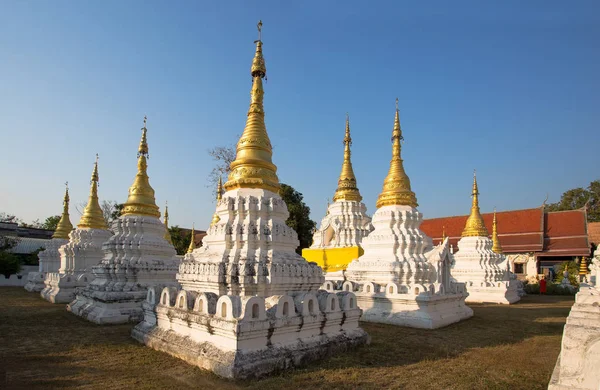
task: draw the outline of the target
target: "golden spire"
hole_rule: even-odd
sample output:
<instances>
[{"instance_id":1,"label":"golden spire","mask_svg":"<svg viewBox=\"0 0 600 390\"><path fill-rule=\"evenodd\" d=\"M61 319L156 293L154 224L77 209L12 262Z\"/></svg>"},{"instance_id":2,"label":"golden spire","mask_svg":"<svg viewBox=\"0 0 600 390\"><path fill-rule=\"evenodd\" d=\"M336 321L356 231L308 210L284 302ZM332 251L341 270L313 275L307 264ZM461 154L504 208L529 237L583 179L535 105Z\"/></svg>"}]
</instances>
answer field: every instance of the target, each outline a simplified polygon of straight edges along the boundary
<instances>
[{"instance_id":1,"label":"golden spire","mask_svg":"<svg viewBox=\"0 0 600 390\"><path fill-rule=\"evenodd\" d=\"M474 170L474 176L472 192L472 203L471 212L467 220L465 228L462 233L462 237L489 237L489 234L481 216L478 201L478 195L479 195L476 177L476 173Z\"/></svg>"},{"instance_id":2,"label":"golden spire","mask_svg":"<svg viewBox=\"0 0 600 390\"><path fill-rule=\"evenodd\" d=\"M354 201L360 202L362 199L357 184L356 178L352 168L350 147L352 143L350 133L349 118L347 113L346 116L346 124L344 142L344 158L340 175L338 181L338 187L333 198L333 201L341 200Z\"/></svg>"},{"instance_id":3,"label":"golden spire","mask_svg":"<svg viewBox=\"0 0 600 390\"><path fill-rule=\"evenodd\" d=\"M586 257L582 257L580 263L579 275L583 275L581 276L587 275L588 271L587 266L587 259Z\"/></svg>"},{"instance_id":4,"label":"golden spire","mask_svg":"<svg viewBox=\"0 0 600 390\"><path fill-rule=\"evenodd\" d=\"M144 215L159 218L160 214L159 209L155 202L155 193L149 182L149 178L147 174L147 159L149 156L149 152L146 135L147 131L146 124L147 118L145 115L144 120L144 125L142 129L142 136L138 150L138 172L131 187L129 189L129 195L122 211L122 216L129 215Z\"/></svg>"},{"instance_id":5,"label":"golden spire","mask_svg":"<svg viewBox=\"0 0 600 390\"><path fill-rule=\"evenodd\" d=\"M68 182L65 183L66 188L63 203L63 212L61 217L57 225L57 227L52 237L53 238L65 239L69 239L69 234L73 228L73 226L70 220L69 211L69 202L70 200L68 190Z\"/></svg>"},{"instance_id":6,"label":"golden spire","mask_svg":"<svg viewBox=\"0 0 600 390\"><path fill-rule=\"evenodd\" d=\"M410 180L405 171L403 165L403 161L401 158L401 146L400 141L403 140L399 116L398 99L396 99L396 108L395 119L392 137L392 157L388 174L384 181L383 189L377 200L376 207L379 208L383 206L394 205L402 205L414 207L418 206L417 200L415 194L411 189Z\"/></svg>"},{"instance_id":7,"label":"golden spire","mask_svg":"<svg viewBox=\"0 0 600 390\"><path fill-rule=\"evenodd\" d=\"M441 243L443 243L447 236L446 237L445 226L443 226L442 236L441 241Z\"/></svg>"},{"instance_id":8,"label":"golden spire","mask_svg":"<svg viewBox=\"0 0 600 390\"><path fill-rule=\"evenodd\" d=\"M99 179L98 170L98 154L96 154L96 159L91 179L91 187L88 201L78 225L78 228L84 228L107 229L108 227L104 218L102 210L99 204L97 188Z\"/></svg>"},{"instance_id":9,"label":"golden spire","mask_svg":"<svg viewBox=\"0 0 600 390\"><path fill-rule=\"evenodd\" d=\"M220 176L219 179L217 187L217 192L216 196L217 204L222 198L222 180ZM214 225L220 221L220 217L218 216L217 212L215 212L211 221L210 226Z\"/></svg>"},{"instance_id":10,"label":"golden spire","mask_svg":"<svg viewBox=\"0 0 600 390\"><path fill-rule=\"evenodd\" d=\"M492 238L493 242L492 251L499 254L503 253L502 249L498 236L497 229L497 225L496 210L494 207L493 223L493 227Z\"/></svg>"},{"instance_id":11,"label":"golden spire","mask_svg":"<svg viewBox=\"0 0 600 390\"><path fill-rule=\"evenodd\" d=\"M230 165L230 171L228 179L224 186L227 191L239 188L259 188L277 193L280 187L279 180L276 174L277 167L272 163L272 147L265 127L264 116L262 79L266 77L266 69L262 51L262 42L260 38L262 22L258 23L259 38L256 42L256 50L251 69L253 81L251 92L251 101L247 116L246 126L237 145L236 159Z\"/></svg>"},{"instance_id":12,"label":"golden spire","mask_svg":"<svg viewBox=\"0 0 600 390\"><path fill-rule=\"evenodd\" d=\"M172 241L171 235L169 229L168 220L169 216L168 211L168 204L169 203L165 202L165 203L164 224L166 229L166 232L164 238L171 244L173 244Z\"/></svg>"},{"instance_id":13,"label":"golden spire","mask_svg":"<svg viewBox=\"0 0 600 390\"><path fill-rule=\"evenodd\" d=\"M192 253L195 248L195 241L194 243L195 233L194 224L193 224L191 232L191 237L190 244L187 250L187 253Z\"/></svg>"}]
</instances>

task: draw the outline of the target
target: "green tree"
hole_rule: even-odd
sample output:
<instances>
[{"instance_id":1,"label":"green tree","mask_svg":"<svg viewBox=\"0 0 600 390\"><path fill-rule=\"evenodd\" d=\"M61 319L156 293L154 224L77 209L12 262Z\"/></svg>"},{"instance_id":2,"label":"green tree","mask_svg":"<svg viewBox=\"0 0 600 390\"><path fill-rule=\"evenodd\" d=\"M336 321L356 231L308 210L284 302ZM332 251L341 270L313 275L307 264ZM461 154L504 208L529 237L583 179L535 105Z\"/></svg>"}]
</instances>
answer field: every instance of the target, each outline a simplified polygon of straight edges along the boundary
<instances>
[{"instance_id":1,"label":"green tree","mask_svg":"<svg viewBox=\"0 0 600 390\"><path fill-rule=\"evenodd\" d=\"M9 251L11 249L15 247L19 242L18 238L5 236L1 236L0 239L0 274L4 275L7 279L11 274L15 274L19 272L21 268L21 265L18 257Z\"/></svg>"},{"instance_id":2,"label":"green tree","mask_svg":"<svg viewBox=\"0 0 600 390\"><path fill-rule=\"evenodd\" d=\"M42 228L48 230L56 230L58 224L60 220L61 216L57 215L53 216L51 216L47 218L46 219L42 225Z\"/></svg>"},{"instance_id":3,"label":"green tree","mask_svg":"<svg viewBox=\"0 0 600 390\"><path fill-rule=\"evenodd\" d=\"M169 228L169 232L171 236L172 241L178 255L183 255L186 253L191 241L191 231L187 233L181 229L178 225L176 225Z\"/></svg>"},{"instance_id":4,"label":"green tree","mask_svg":"<svg viewBox=\"0 0 600 390\"><path fill-rule=\"evenodd\" d=\"M580 286L579 285L578 276L579 269L579 265L574 261L567 261L569 262L564 262L559 265L557 271L554 282L557 284L561 284L563 277L564 279L563 272L567 269L570 284L576 287Z\"/></svg>"},{"instance_id":5,"label":"green tree","mask_svg":"<svg viewBox=\"0 0 600 390\"><path fill-rule=\"evenodd\" d=\"M600 222L600 180L596 180L591 182L587 188L579 188L571 189L563 193L559 202L550 204L548 206L548 211L556 211L573 210L581 208L587 205L587 214L588 222Z\"/></svg>"},{"instance_id":6,"label":"green tree","mask_svg":"<svg viewBox=\"0 0 600 390\"><path fill-rule=\"evenodd\" d=\"M310 219L310 209L303 201L303 195L292 187L282 183L279 193L282 198L288 207L289 216L285 223L297 232L300 244L296 251L300 255L303 248L308 248L312 243L313 230L316 228L316 223Z\"/></svg>"}]
</instances>

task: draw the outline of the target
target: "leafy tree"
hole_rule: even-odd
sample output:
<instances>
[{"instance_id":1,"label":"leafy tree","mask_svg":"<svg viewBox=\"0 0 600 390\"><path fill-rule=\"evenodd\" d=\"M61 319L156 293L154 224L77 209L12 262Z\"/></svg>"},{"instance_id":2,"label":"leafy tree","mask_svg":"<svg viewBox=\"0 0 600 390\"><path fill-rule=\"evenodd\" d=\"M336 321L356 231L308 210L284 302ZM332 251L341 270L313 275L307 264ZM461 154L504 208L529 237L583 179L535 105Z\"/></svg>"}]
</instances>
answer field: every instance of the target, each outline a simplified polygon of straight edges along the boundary
<instances>
[{"instance_id":1,"label":"leafy tree","mask_svg":"<svg viewBox=\"0 0 600 390\"><path fill-rule=\"evenodd\" d=\"M235 159L236 155L236 151L234 146L229 146L225 147L221 146L218 146L208 150L209 155L213 158L215 165L209 174L208 180L209 182L209 186L213 191L216 196L216 188L219 178L224 176L226 182L226 176L230 171L230 165Z\"/></svg>"},{"instance_id":2,"label":"leafy tree","mask_svg":"<svg viewBox=\"0 0 600 390\"><path fill-rule=\"evenodd\" d=\"M579 265L574 261L567 261L569 262L564 262L559 265L554 281L556 284L560 284L564 278L563 273L566 269L567 271L570 284L576 287L580 286L579 285L578 276L579 269Z\"/></svg>"},{"instance_id":3,"label":"leafy tree","mask_svg":"<svg viewBox=\"0 0 600 390\"><path fill-rule=\"evenodd\" d=\"M56 230L58 224L60 220L61 216L57 215L53 216L48 217L42 225L42 228L48 230Z\"/></svg>"},{"instance_id":4,"label":"leafy tree","mask_svg":"<svg viewBox=\"0 0 600 390\"><path fill-rule=\"evenodd\" d=\"M312 243L312 233L316 227L316 223L310 219L310 209L303 201L303 195L290 186L282 183L279 194L285 202L288 208L289 214L286 224L297 232L300 244L296 251L299 255L303 249L309 247Z\"/></svg>"},{"instance_id":5,"label":"leafy tree","mask_svg":"<svg viewBox=\"0 0 600 390\"><path fill-rule=\"evenodd\" d=\"M110 216L111 220L111 222L117 219L121 216L122 211L125 205L124 203L117 203L115 202L112 208L112 211Z\"/></svg>"},{"instance_id":6,"label":"leafy tree","mask_svg":"<svg viewBox=\"0 0 600 390\"><path fill-rule=\"evenodd\" d=\"M185 233L178 225L174 225L176 226L169 227L169 232L171 236L172 241L178 255L183 255L186 253L191 241L191 230L189 233Z\"/></svg>"},{"instance_id":7,"label":"leafy tree","mask_svg":"<svg viewBox=\"0 0 600 390\"><path fill-rule=\"evenodd\" d=\"M7 279L11 274L15 274L19 272L21 268L21 265L18 257L12 253L9 252L9 250L15 247L19 242L18 238L5 236L1 236L0 239L0 274L4 275Z\"/></svg>"},{"instance_id":8,"label":"leafy tree","mask_svg":"<svg viewBox=\"0 0 600 390\"><path fill-rule=\"evenodd\" d=\"M558 211L579 209L587 205L587 212L588 222L600 222L600 180L596 180L591 182L587 188L579 188L571 189L563 193L559 202L548 205L548 211Z\"/></svg>"}]
</instances>

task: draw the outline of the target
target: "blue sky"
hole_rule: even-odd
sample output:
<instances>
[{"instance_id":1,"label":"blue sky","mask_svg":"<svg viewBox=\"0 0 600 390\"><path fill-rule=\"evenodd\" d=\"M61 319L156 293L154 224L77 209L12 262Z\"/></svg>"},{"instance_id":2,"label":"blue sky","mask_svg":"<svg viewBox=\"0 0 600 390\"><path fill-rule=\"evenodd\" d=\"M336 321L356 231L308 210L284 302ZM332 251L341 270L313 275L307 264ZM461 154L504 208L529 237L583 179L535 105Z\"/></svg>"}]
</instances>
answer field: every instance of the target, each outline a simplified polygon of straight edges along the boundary
<instances>
[{"instance_id":1,"label":"blue sky","mask_svg":"<svg viewBox=\"0 0 600 390\"><path fill-rule=\"evenodd\" d=\"M280 179L301 191L318 222L335 190L342 160L345 113L350 112L355 173L370 215L389 165L395 98L399 97L404 138L403 159L425 218L469 213L472 170L477 168L482 211L538 207L548 193L550 202L558 200L562 192L600 178L598 167L600 108L599 1L496 1L363 2L353 1L171 2L167 1L3 1L0 14L0 168L0 211L15 214L27 221L60 213L64 181L69 180L73 203L86 201L95 152L100 154L100 198L124 202L136 171L136 153L143 116L148 114L149 172L161 208L168 199L172 225L208 227L215 205L206 179L213 164L206 150L218 145L234 144L244 128L251 84L250 71L258 18L263 20L263 39L268 78L265 88L266 120ZM78 212L71 206L72 222L78 222Z\"/></svg>"}]
</instances>

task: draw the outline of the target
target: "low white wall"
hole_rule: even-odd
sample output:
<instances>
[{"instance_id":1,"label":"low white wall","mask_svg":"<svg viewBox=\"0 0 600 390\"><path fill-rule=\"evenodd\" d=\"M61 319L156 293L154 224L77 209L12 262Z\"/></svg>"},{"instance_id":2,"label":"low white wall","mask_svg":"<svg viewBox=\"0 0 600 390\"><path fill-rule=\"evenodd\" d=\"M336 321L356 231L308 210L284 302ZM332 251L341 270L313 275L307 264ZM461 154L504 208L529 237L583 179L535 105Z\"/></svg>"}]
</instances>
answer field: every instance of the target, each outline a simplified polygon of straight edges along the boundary
<instances>
[{"instance_id":1,"label":"low white wall","mask_svg":"<svg viewBox=\"0 0 600 390\"><path fill-rule=\"evenodd\" d=\"M0 275L0 286L23 286L27 283L28 277L29 272L38 272L38 266L22 266L19 274L10 275L10 278L5 278L4 275ZM19 275L21 277L19 280Z\"/></svg>"}]
</instances>

